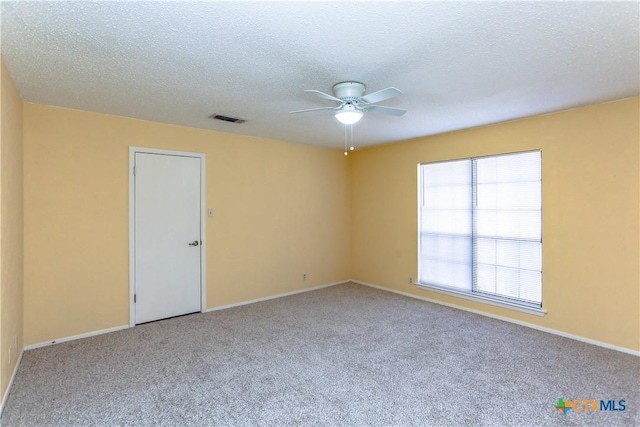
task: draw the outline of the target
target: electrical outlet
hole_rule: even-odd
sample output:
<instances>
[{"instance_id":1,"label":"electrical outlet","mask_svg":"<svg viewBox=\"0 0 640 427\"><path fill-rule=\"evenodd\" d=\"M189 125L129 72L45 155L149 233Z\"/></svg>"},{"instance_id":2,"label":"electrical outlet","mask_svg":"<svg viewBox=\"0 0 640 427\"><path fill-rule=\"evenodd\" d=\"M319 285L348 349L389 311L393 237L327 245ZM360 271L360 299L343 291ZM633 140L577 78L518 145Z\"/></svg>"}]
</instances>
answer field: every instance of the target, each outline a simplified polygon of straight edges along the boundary
<instances>
[{"instance_id":1,"label":"electrical outlet","mask_svg":"<svg viewBox=\"0 0 640 427\"><path fill-rule=\"evenodd\" d=\"M408 282L409 285L413 285L414 284L413 282L413 278L411 277L409 277Z\"/></svg>"},{"instance_id":2,"label":"electrical outlet","mask_svg":"<svg viewBox=\"0 0 640 427\"><path fill-rule=\"evenodd\" d=\"M302 275L302 280L306 280L307 279L307 275L308 274L304 273Z\"/></svg>"},{"instance_id":3,"label":"electrical outlet","mask_svg":"<svg viewBox=\"0 0 640 427\"><path fill-rule=\"evenodd\" d=\"M18 344L18 335L15 335L14 340L14 346L17 350Z\"/></svg>"},{"instance_id":4,"label":"electrical outlet","mask_svg":"<svg viewBox=\"0 0 640 427\"><path fill-rule=\"evenodd\" d=\"M208 217L211 218L214 216L214 212L213 208L208 208Z\"/></svg>"}]
</instances>

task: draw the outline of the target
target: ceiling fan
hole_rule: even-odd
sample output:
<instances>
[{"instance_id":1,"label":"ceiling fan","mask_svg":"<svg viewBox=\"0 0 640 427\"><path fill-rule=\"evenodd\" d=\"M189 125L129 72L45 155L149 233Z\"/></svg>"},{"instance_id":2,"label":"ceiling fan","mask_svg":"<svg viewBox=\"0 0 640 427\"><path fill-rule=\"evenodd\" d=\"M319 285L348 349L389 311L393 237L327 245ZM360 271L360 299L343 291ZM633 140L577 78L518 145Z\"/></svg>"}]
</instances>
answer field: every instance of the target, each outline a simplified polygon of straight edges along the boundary
<instances>
[{"instance_id":1,"label":"ceiling fan","mask_svg":"<svg viewBox=\"0 0 640 427\"><path fill-rule=\"evenodd\" d=\"M395 87L390 87L365 95L365 84L353 81L346 81L335 84L332 88L333 96L317 90L305 90L305 92L313 94L323 99L340 103L337 107L324 107L300 110L290 112L291 114L322 110L336 110L335 117L343 124L351 124L355 123L361 119L364 111L395 116L402 116L407 110L398 108L375 105L376 103L402 95L403 93Z\"/></svg>"}]
</instances>

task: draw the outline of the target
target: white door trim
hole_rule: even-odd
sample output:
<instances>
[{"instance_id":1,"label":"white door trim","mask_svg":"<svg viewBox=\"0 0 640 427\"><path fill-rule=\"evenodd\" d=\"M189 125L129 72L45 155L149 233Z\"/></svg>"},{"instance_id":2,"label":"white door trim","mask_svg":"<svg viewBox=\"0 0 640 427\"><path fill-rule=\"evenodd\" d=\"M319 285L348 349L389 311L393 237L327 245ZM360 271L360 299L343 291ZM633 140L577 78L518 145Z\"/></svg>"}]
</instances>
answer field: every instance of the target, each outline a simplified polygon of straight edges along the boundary
<instances>
[{"instance_id":1,"label":"white door trim","mask_svg":"<svg viewBox=\"0 0 640 427\"><path fill-rule=\"evenodd\" d=\"M129 149L129 292L129 327L135 326L135 306L134 302L135 284L135 207L135 183L134 176L135 154L140 153L156 154L200 158L201 162L200 194L201 200L200 225L201 233L200 239L201 241L200 261L201 275L200 279L201 283L201 312L206 311L206 210L206 194L205 190L206 184L206 156L202 153L184 152L146 148L130 146Z\"/></svg>"}]
</instances>

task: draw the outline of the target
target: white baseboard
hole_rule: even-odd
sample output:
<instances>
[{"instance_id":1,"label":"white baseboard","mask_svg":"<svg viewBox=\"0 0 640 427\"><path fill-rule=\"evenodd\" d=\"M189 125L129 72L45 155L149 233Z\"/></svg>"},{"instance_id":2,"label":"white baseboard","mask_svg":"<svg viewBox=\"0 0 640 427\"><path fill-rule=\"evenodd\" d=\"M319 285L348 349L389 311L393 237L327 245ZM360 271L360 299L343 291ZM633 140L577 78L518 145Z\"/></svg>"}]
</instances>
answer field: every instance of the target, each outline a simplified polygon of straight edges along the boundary
<instances>
[{"instance_id":1,"label":"white baseboard","mask_svg":"<svg viewBox=\"0 0 640 427\"><path fill-rule=\"evenodd\" d=\"M101 330L99 330L86 333L62 338L30 345L24 347L24 350L30 350L57 344L61 343L94 336L100 335L125 329L127 329L131 326L127 325L123 325L115 327Z\"/></svg>"},{"instance_id":2,"label":"white baseboard","mask_svg":"<svg viewBox=\"0 0 640 427\"><path fill-rule=\"evenodd\" d=\"M29 345L23 348L25 350L30 350L75 340L95 336L130 328L129 324L116 327L94 331L77 335L65 337L49 341ZM290 292L238 303L206 309L202 312L208 312L230 308L254 303L288 296L311 291L342 284L347 282L350 280L344 280Z\"/></svg>"},{"instance_id":3,"label":"white baseboard","mask_svg":"<svg viewBox=\"0 0 640 427\"><path fill-rule=\"evenodd\" d=\"M215 307L206 309L204 312L209 312L227 309L256 303L269 300L290 296L298 294L317 290L346 283L351 280L343 280L308 288L294 291L270 296L246 301L241 302L232 304L220 306Z\"/></svg>"},{"instance_id":4,"label":"white baseboard","mask_svg":"<svg viewBox=\"0 0 640 427\"><path fill-rule=\"evenodd\" d=\"M8 397L11 389L11 387L14 382L24 351L25 350L22 350L17 360L11 377L8 383L7 387L0 403L0 418L1 416L3 411Z\"/></svg>"},{"instance_id":5,"label":"white baseboard","mask_svg":"<svg viewBox=\"0 0 640 427\"><path fill-rule=\"evenodd\" d=\"M425 301L469 312L523 326L544 332L602 347L637 356L640 356L640 351L638 351L594 340L553 329L544 327L514 319L486 312L465 307L429 298L423 297L373 284L357 280L351 279L350 281L361 285L401 295L408 297Z\"/></svg>"}]
</instances>

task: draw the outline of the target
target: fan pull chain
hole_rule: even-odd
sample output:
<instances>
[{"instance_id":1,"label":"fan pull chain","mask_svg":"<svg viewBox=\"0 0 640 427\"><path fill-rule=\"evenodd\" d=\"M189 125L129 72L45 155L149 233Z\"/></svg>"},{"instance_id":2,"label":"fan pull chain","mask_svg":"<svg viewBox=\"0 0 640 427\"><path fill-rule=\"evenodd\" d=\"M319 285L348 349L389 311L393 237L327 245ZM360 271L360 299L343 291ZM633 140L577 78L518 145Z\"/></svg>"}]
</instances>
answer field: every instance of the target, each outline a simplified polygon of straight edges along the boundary
<instances>
[{"instance_id":1,"label":"fan pull chain","mask_svg":"<svg viewBox=\"0 0 640 427\"><path fill-rule=\"evenodd\" d=\"M355 150L355 148L353 145L353 125L347 125L345 124L344 128L345 132L344 143L344 155L347 156L348 154L348 150L351 151ZM347 132L347 127L349 127L350 133L350 139L349 139L348 139ZM351 142L349 143L348 144L348 140ZM346 148L349 146L349 149Z\"/></svg>"},{"instance_id":2,"label":"fan pull chain","mask_svg":"<svg viewBox=\"0 0 640 427\"><path fill-rule=\"evenodd\" d=\"M347 148L347 126L345 123L344 128L344 155L346 156L348 155Z\"/></svg>"},{"instance_id":3,"label":"fan pull chain","mask_svg":"<svg viewBox=\"0 0 640 427\"><path fill-rule=\"evenodd\" d=\"M353 125L350 125L350 132L351 136L350 141L351 139L350 150L352 151L354 150L353 141Z\"/></svg>"}]
</instances>

